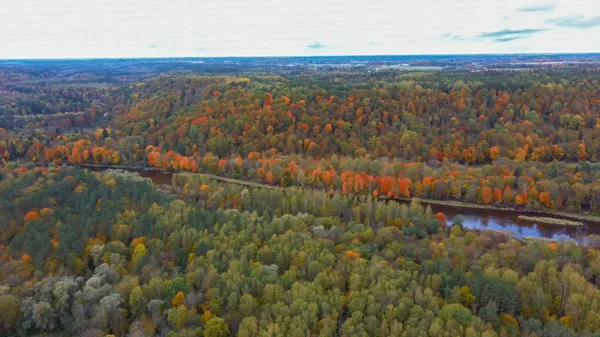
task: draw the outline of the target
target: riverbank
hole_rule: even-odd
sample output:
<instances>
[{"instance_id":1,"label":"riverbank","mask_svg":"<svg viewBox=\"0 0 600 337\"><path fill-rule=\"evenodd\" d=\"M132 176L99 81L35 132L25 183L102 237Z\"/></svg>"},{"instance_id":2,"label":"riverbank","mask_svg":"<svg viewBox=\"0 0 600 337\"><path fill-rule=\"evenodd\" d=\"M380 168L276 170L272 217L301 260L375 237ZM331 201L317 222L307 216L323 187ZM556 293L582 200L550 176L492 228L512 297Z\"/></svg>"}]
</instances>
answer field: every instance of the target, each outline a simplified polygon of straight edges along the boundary
<instances>
[{"instance_id":1,"label":"riverbank","mask_svg":"<svg viewBox=\"0 0 600 337\"><path fill-rule=\"evenodd\" d=\"M179 171L173 172L161 170L161 169L145 167L116 166L100 165L90 164L69 165L71 166L76 166L84 168L90 168L98 170L119 169L134 172L144 172L160 174L167 176L171 176L174 174L185 174L192 175L196 174L204 176L214 180L230 183L253 187L270 189L275 190L285 190L285 187L271 185L250 181L232 178L225 177L207 173L196 173L184 171Z\"/></svg>"},{"instance_id":2,"label":"riverbank","mask_svg":"<svg viewBox=\"0 0 600 337\"><path fill-rule=\"evenodd\" d=\"M541 210L524 209L520 209L508 207L502 207L478 204L466 202L450 200L439 200L414 197L415 198L399 198L387 199L390 200L396 200L410 202L414 200L420 203L456 208L461 208L479 210L494 211L509 212L519 214L535 215L544 216L568 220L574 220L598 223L600 224L600 216L562 212L549 212Z\"/></svg>"},{"instance_id":3,"label":"riverbank","mask_svg":"<svg viewBox=\"0 0 600 337\"><path fill-rule=\"evenodd\" d=\"M574 221L581 221L600 224L600 216L562 212L550 212L542 210L524 209L518 208L493 206L453 200L440 200L421 198L416 197L410 198L388 198L382 197L382 199L393 201L408 202L416 201L423 204L428 204L434 206L438 206L461 209L485 211L509 212L519 216L535 216ZM212 179L225 182L260 188L266 188L276 190L284 190L284 187L239 179L224 177L212 174L181 171L172 172L150 167L128 166L118 165L116 166L89 164L72 165L87 168L91 168L100 170L109 169L119 169L131 171L148 172L171 176L174 174L201 174Z\"/></svg>"},{"instance_id":4,"label":"riverbank","mask_svg":"<svg viewBox=\"0 0 600 337\"><path fill-rule=\"evenodd\" d=\"M138 171L153 172L167 174L172 174L177 172L171 172L156 168L136 166L116 165L91 164L84 163L79 164L62 164L69 166L75 166L85 168L92 168L105 170L106 169L118 169L132 171Z\"/></svg>"},{"instance_id":5,"label":"riverbank","mask_svg":"<svg viewBox=\"0 0 600 337\"><path fill-rule=\"evenodd\" d=\"M520 220L538 223L550 225L563 226L585 226L582 222L566 220L565 219L561 219L545 217L534 217L521 215L517 217Z\"/></svg>"},{"instance_id":6,"label":"riverbank","mask_svg":"<svg viewBox=\"0 0 600 337\"><path fill-rule=\"evenodd\" d=\"M539 237L526 236L522 238L523 241L530 242L538 242L540 241L550 243L554 242L558 242L560 240L557 240L549 238Z\"/></svg>"}]
</instances>

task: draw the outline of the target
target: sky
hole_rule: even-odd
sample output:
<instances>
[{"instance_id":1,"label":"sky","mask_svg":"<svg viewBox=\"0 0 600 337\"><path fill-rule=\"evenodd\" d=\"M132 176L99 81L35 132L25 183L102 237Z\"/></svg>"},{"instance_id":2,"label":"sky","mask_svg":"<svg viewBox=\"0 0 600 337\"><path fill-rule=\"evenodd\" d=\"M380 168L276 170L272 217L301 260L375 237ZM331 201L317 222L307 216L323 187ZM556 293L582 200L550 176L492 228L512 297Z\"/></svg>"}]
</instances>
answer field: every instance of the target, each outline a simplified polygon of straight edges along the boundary
<instances>
[{"instance_id":1,"label":"sky","mask_svg":"<svg viewBox=\"0 0 600 337\"><path fill-rule=\"evenodd\" d=\"M454 0L200 0L0 0L0 58L93 58L116 57L247 56L372 55L521 53L549 53L600 52L600 1L596 0Z\"/></svg>"}]
</instances>

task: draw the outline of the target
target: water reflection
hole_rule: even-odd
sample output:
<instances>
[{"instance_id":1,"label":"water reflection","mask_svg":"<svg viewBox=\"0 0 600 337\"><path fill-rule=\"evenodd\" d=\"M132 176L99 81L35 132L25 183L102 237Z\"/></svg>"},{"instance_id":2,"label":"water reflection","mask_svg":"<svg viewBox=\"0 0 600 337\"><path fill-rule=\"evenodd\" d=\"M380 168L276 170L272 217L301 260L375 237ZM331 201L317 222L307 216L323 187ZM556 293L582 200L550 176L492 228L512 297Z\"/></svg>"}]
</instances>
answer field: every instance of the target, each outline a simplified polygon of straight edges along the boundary
<instances>
[{"instance_id":1,"label":"water reflection","mask_svg":"<svg viewBox=\"0 0 600 337\"><path fill-rule=\"evenodd\" d=\"M479 210L463 210L462 215L464 218L463 227L471 229L493 230L506 232L518 238L529 237L540 237L558 240L573 240L580 241L585 236L591 234L598 234L598 229L587 225L579 227L573 227L551 226L518 220L518 213L508 212L500 216L496 215L488 215L485 211ZM453 211L445 207L448 224L454 223L455 216L457 215L455 210L452 215L448 213ZM431 208L436 212L435 207Z\"/></svg>"}]
</instances>

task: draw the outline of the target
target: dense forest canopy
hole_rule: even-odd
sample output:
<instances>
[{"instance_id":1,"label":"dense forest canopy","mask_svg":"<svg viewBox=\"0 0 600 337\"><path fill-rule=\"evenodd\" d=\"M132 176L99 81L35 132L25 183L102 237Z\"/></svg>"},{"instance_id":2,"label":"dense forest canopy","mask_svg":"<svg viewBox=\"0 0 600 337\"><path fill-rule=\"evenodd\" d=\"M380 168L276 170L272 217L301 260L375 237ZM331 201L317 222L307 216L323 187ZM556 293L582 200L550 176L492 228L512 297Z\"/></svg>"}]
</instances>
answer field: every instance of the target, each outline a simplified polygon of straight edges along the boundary
<instances>
[{"instance_id":1,"label":"dense forest canopy","mask_svg":"<svg viewBox=\"0 0 600 337\"><path fill-rule=\"evenodd\" d=\"M80 336L257 337L278 336L527 337L600 336L600 237L591 234L584 242L520 239L502 232L465 230L460 215L451 219L412 198L468 203L590 219L600 217L600 72L592 68L470 72L460 71L409 72L362 67L309 70L309 65L290 70L272 65L244 70L194 73L177 62L177 71L161 73L168 65L142 60L135 69L119 68L134 61L106 61L78 72L78 61L55 69L42 62L34 69L25 64L0 69L0 336ZM111 169L96 173L76 166L119 168L133 167L174 172L171 185L158 186L134 173Z\"/></svg>"},{"instance_id":2,"label":"dense forest canopy","mask_svg":"<svg viewBox=\"0 0 600 337\"><path fill-rule=\"evenodd\" d=\"M83 336L125 335L132 336L307 336L560 336L591 335L600 329L598 277L599 245L579 246L572 242L520 241L499 233L463 231L458 224L447 224L443 216L415 203L408 206L367 197L347 197L303 189L275 190L217 182L206 176L181 175L174 178L177 187L169 193L155 188L149 180L119 170L95 174L81 169L52 167L44 168L15 167L3 170L1 183L2 201L1 271L0 320L5 335L48 333Z\"/></svg>"},{"instance_id":3,"label":"dense forest canopy","mask_svg":"<svg viewBox=\"0 0 600 337\"><path fill-rule=\"evenodd\" d=\"M600 156L599 73L594 70L550 70L476 73L456 72L337 72L278 75L217 76L164 74L125 86L69 89L35 87L27 98L40 102L53 101L67 92L83 99L82 112L65 115L59 107L44 118L23 109L18 117L11 115L0 135L0 150L6 162L14 160L35 163L120 165L214 173L286 186L307 184L352 193L398 198L421 197L555 211L597 213L600 208L600 189L597 162Z\"/></svg>"}]
</instances>

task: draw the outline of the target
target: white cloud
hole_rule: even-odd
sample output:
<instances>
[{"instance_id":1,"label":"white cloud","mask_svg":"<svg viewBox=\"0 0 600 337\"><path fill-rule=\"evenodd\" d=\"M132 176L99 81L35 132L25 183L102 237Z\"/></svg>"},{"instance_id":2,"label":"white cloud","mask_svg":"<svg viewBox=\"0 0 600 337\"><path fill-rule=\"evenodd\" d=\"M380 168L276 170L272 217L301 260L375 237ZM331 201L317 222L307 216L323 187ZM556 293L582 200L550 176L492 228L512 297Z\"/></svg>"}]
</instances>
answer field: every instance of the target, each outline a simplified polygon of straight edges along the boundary
<instances>
[{"instance_id":1,"label":"white cloud","mask_svg":"<svg viewBox=\"0 0 600 337\"><path fill-rule=\"evenodd\" d=\"M557 3L542 1L544 2L538 1L530 1L524 3L516 9L518 10L516 11L525 12L548 12L553 11L556 7Z\"/></svg>"},{"instance_id":2,"label":"white cloud","mask_svg":"<svg viewBox=\"0 0 600 337\"><path fill-rule=\"evenodd\" d=\"M600 16L591 17L587 19L582 16L577 15L577 16L560 17L546 20L547 23L550 23L560 27L581 28L590 28L600 26Z\"/></svg>"},{"instance_id":3,"label":"white cloud","mask_svg":"<svg viewBox=\"0 0 600 337\"><path fill-rule=\"evenodd\" d=\"M442 53L500 53L521 51L525 48L531 52L579 52L594 51L596 33L600 27L593 27L578 36L571 30L545 21L552 17L572 17L583 14L588 18L600 16L600 2L585 0L563 0L551 3L556 5L551 13L517 11L524 3L520 0L493 1L463 0L449 2L445 0L409 1L379 0L222 0L217 1L197 0L0 0L0 58L83 57L232 56L294 55L331 54L419 54ZM495 43L491 40L473 38L485 32L525 29L548 29L532 36L525 41L516 40L509 43ZM328 48L306 48L318 41ZM443 38L445 33L456 38Z\"/></svg>"}]
</instances>

